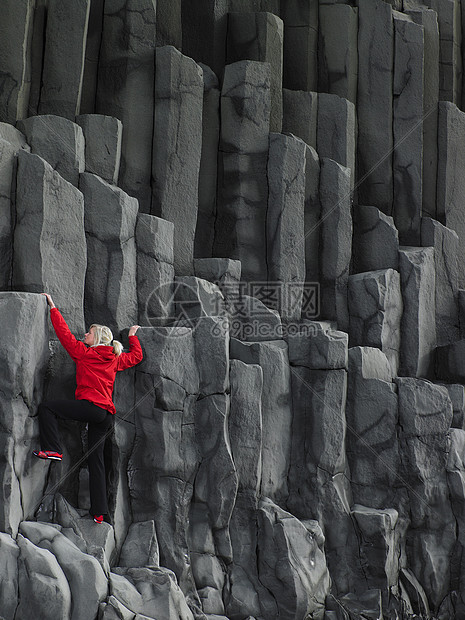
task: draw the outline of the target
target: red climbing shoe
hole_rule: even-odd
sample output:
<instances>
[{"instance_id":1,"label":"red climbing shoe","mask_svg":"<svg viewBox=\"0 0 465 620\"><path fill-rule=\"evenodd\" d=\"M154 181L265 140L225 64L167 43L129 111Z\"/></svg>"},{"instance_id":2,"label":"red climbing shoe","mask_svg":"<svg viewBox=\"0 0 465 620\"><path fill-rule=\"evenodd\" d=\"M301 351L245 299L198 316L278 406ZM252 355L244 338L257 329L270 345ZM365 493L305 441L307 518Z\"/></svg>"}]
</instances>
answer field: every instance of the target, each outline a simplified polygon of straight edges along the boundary
<instances>
[{"instance_id":1,"label":"red climbing shoe","mask_svg":"<svg viewBox=\"0 0 465 620\"><path fill-rule=\"evenodd\" d=\"M57 452L53 451L33 451L33 455L39 458L44 459L50 460L61 461L63 455Z\"/></svg>"},{"instance_id":2,"label":"red climbing shoe","mask_svg":"<svg viewBox=\"0 0 465 620\"><path fill-rule=\"evenodd\" d=\"M103 523L103 515L95 515L93 516L94 522L99 524Z\"/></svg>"}]
</instances>

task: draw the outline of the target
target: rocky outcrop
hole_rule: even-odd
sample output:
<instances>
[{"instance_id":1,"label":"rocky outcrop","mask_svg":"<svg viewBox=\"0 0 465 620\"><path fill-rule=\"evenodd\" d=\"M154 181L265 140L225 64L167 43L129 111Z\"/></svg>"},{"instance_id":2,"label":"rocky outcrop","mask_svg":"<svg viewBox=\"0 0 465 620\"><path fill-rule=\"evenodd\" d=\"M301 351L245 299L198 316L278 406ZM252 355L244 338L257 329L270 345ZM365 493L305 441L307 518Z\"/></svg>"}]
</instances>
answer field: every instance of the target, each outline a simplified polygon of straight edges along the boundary
<instances>
[{"instance_id":1,"label":"rocky outcrop","mask_svg":"<svg viewBox=\"0 0 465 620\"><path fill-rule=\"evenodd\" d=\"M0 617L10 620L54 617L69 620L345 620L373 617L394 620L458 620L465 616L465 420L464 123L462 71L465 0L129 0L0 0L0 314L3 338L0 360ZM77 338L95 321L106 325L127 346L127 328L136 322L145 359L136 367L118 374L113 392L117 413L105 446L109 514L100 526L89 515L86 427L76 422L60 423L64 456L60 464L40 461L30 453L39 446L37 406L44 399L73 398L76 370L49 325L44 291L51 293Z\"/></svg>"}]
</instances>

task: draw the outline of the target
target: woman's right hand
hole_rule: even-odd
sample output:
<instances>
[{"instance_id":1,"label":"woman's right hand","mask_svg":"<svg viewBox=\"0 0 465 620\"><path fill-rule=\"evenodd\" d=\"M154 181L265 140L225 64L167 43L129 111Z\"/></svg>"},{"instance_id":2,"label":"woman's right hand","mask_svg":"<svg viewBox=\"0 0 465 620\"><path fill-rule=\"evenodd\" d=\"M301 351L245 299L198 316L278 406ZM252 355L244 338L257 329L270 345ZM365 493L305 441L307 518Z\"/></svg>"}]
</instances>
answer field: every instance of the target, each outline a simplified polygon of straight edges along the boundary
<instances>
[{"instance_id":1,"label":"woman's right hand","mask_svg":"<svg viewBox=\"0 0 465 620\"><path fill-rule=\"evenodd\" d=\"M134 336L135 335L137 331L140 327L139 325L134 325L130 327L128 335L130 336Z\"/></svg>"},{"instance_id":2,"label":"woman's right hand","mask_svg":"<svg viewBox=\"0 0 465 620\"><path fill-rule=\"evenodd\" d=\"M40 293L45 296L47 300L47 302L50 308L55 308L55 305L50 295L46 293Z\"/></svg>"}]
</instances>

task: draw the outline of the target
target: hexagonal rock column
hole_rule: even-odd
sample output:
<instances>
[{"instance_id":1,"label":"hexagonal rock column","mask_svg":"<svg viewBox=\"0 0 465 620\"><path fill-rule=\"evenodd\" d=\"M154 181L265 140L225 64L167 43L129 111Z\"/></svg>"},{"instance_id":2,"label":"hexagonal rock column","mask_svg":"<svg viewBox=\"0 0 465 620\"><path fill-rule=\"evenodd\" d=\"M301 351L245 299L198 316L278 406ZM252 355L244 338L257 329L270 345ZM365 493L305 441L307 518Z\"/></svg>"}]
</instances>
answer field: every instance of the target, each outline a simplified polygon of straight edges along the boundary
<instances>
[{"instance_id":1,"label":"hexagonal rock column","mask_svg":"<svg viewBox=\"0 0 465 620\"><path fill-rule=\"evenodd\" d=\"M254 61L241 61L225 67L221 103L221 132L219 162L218 206L213 249L214 256L230 258L240 260L242 265L242 278L247 281L266 281L267 276L266 253L266 208L268 197L267 171L271 96L270 91L270 68L268 64Z\"/></svg>"},{"instance_id":2,"label":"hexagonal rock column","mask_svg":"<svg viewBox=\"0 0 465 620\"><path fill-rule=\"evenodd\" d=\"M284 52L283 75L283 87L293 90L317 91L318 71L317 58L318 44L319 7L317 0L301 1L303 0L288 0L281 5L281 17L284 23ZM302 59L296 67L295 59L297 58Z\"/></svg>"},{"instance_id":3,"label":"hexagonal rock column","mask_svg":"<svg viewBox=\"0 0 465 620\"><path fill-rule=\"evenodd\" d=\"M25 136L33 154L37 154L48 162L64 179L77 186L79 182L79 174L85 170L85 144L84 137L81 127L75 123L61 116L47 115L30 117L17 123L17 127Z\"/></svg>"},{"instance_id":4,"label":"hexagonal rock column","mask_svg":"<svg viewBox=\"0 0 465 620\"><path fill-rule=\"evenodd\" d=\"M399 268L401 279L403 310L401 326L400 375L419 377L431 377L433 370L433 355L436 344L435 289L435 275L434 248L409 248L401 247L399 254Z\"/></svg>"},{"instance_id":5,"label":"hexagonal rock column","mask_svg":"<svg viewBox=\"0 0 465 620\"><path fill-rule=\"evenodd\" d=\"M259 570L260 580L275 598L278 608L278 613L275 617L301 618L307 616L318 616L324 609L326 596L329 592L331 582L324 552L324 537L317 521L306 521L305 525L289 513L281 509L267 498L261 500L259 510ZM285 583L282 578L282 569L286 575Z\"/></svg>"},{"instance_id":6,"label":"hexagonal rock column","mask_svg":"<svg viewBox=\"0 0 465 620\"><path fill-rule=\"evenodd\" d=\"M227 32L227 13L231 10L229 0L193 0L181 3L182 17L182 49L185 54L199 62L207 64L219 77L222 73L225 65L226 48L225 43Z\"/></svg>"},{"instance_id":7,"label":"hexagonal rock column","mask_svg":"<svg viewBox=\"0 0 465 620\"><path fill-rule=\"evenodd\" d=\"M300 138L308 145L316 149L317 141L317 115L318 93L302 91L296 91L287 89L283 89L283 118L282 133L291 133Z\"/></svg>"},{"instance_id":8,"label":"hexagonal rock column","mask_svg":"<svg viewBox=\"0 0 465 620\"><path fill-rule=\"evenodd\" d=\"M420 230L422 207L422 166L423 136L422 119L424 111L424 44L423 27L413 22L411 18L395 11L393 14L395 37L394 70L393 134L395 147L393 157L394 191L394 221L398 230L401 243L405 245L418 245L420 240Z\"/></svg>"},{"instance_id":9,"label":"hexagonal rock column","mask_svg":"<svg viewBox=\"0 0 465 620\"><path fill-rule=\"evenodd\" d=\"M85 170L99 176L108 182L116 185L118 182L121 154L121 145L123 128L121 123L118 119L108 116L93 114L84 114L76 117L76 121L81 127L84 135L85 143Z\"/></svg>"},{"instance_id":10,"label":"hexagonal rock column","mask_svg":"<svg viewBox=\"0 0 465 620\"><path fill-rule=\"evenodd\" d=\"M69 5L58 0L48 0L42 79L42 86L40 94L39 114L52 114L65 117L73 121L80 110L85 48L90 7L90 0L75 0ZM62 62L65 57L67 62Z\"/></svg>"},{"instance_id":11,"label":"hexagonal rock column","mask_svg":"<svg viewBox=\"0 0 465 620\"><path fill-rule=\"evenodd\" d=\"M0 381L0 410L2 421L0 436L0 443L3 457L0 468L0 476L2 483L0 519L0 530L16 536L20 522L26 518L32 518L42 495L45 486L48 468L37 461L33 462L32 449L39 447L38 425L35 417L38 404L42 399L44 377L48 360L48 332L46 302L42 296L27 293L5 292L0 294L0 318L5 330L0 362L3 370Z\"/></svg>"},{"instance_id":12,"label":"hexagonal rock column","mask_svg":"<svg viewBox=\"0 0 465 620\"><path fill-rule=\"evenodd\" d=\"M220 127L220 93L218 79L212 70L205 65L201 65L203 73L204 90L202 120L202 148L199 175L198 204L198 211L195 238L194 254L196 258L210 258L212 254L212 248L214 240L214 230L217 202L218 158Z\"/></svg>"},{"instance_id":13,"label":"hexagonal rock column","mask_svg":"<svg viewBox=\"0 0 465 620\"><path fill-rule=\"evenodd\" d=\"M185 327L158 327L154 328L142 328L138 333L144 353L144 359L136 368L136 384L135 435L128 468L131 507L134 521L145 521L154 518L160 550L160 563L175 572L182 591L196 598L196 591L188 551L188 538L189 512L193 494L195 478L200 464L200 457L195 434L194 406L199 390L199 375L195 355L193 330Z\"/></svg>"},{"instance_id":14,"label":"hexagonal rock column","mask_svg":"<svg viewBox=\"0 0 465 620\"><path fill-rule=\"evenodd\" d=\"M12 190L14 186L13 181L16 170L16 158L17 154L20 149L29 150L24 137L20 132L11 125L4 123L0 123L0 290L5 290L10 288L11 281L13 241L13 232L12 209L13 195Z\"/></svg>"},{"instance_id":15,"label":"hexagonal rock column","mask_svg":"<svg viewBox=\"0 0 465 620\"><path fill-rule=\"evenodd\" d=\"M350 169L351 175L351 188L354 184L356 143L356 130L355 107L351 102L336 95L323 93L318 94L317 149L319 157L329 158Z\"/></svg>"},{"instance_id":16,"label":"hexagonal rock column","mask_svg":"<svg viewBox=\"0 0 465 620\"><path fill-rule=\"evenodd\" d=\"M462 82L461 78L462 68L461 43L462 38L461 25L461 9L459 0L428 0L427 5L437 12L439 25L440 43L440 55L439 59L440 79L440 84L439 99L452 102L458 105L460 104L462 92Z\"/></svg>"},{"instance_id":17,"label":"hexagonal rock column","mask_svg":"<svg viewBox=\"0 0 465 620\"><path fill-rule=\"evenodd\" d=\"M403 308L399 273L391 269L386 269L353 275L349 277L349 297L350 328L349 333L351 346L370 346L379 348L383 351L390 362L393 376L397 375L399 359L401 332L401 320Z\"/></svg>"},{"instance_id":18,"label":"hexagonal rock column","mask_svg":"<svg viewBox=\"0 0 465 620\"><path fill-rule=\"evenodd\" d=\"M262 410L263 414L262 429L262 455L261 494L277 501L284 501L288 494L287 474L290 461L292 415L290 397L290 373L286 343L277 340L273 342L245 343L231 339L231 358L240 360L249 364L257 364L262 367L263 375Z\"/></svg>"},{"instance_id":19,"label":"hexagonal rock column","mask_svg":"<svg viewBox=\"0 0 465 620\"><path fill-rule=\"evenodd\" d=\"M459 338L458 291L458 263L457 259L459 239L456 233L439 222L430 218L422 218L421 237L422 246L434 246L435 278L435 289L436 338L438 346L455 342Z\"/></svg>"},{"instance_id":20,"label":"hexagonal rock column","mask_svg":"<svg viewBox=\"0 0 465 620\"><path fill-rule=\"evenodd\" d=\"M358 9L344 4L322 4L319 9L319 27L321 36L319 43L319 76L318 87L321 92L333 93L356 104L357 90L358 64L357 36L358 30Z\"/></svg>"},{"instance_id":21,"label":"hexagonal rock column","mask_svg":"<svg viewBox=\"0 0 465 620\"><path fill-rule=\"evenodd\" d=\"M182 49L182 31L181 16L182 4L181 0L157 0L156 31L156 41L157 47L171 45L179 49Z\"/></svg>"},{"instance_id":22,"label":"hexagonal rock column","mask_svg":"<svg viewBox=\"0 0 465 620\"><path fill-rule=\"evenodd\" d=\"M136 260L135 228L138 209L137 200L129 196L119 188L110 185L95 175L83 173L79 184L84 196L85 214L85 229L87 245L87 267L85 289L85 315L87 323L100 323L108 326L116 335L121 330L135 323L137 319Z\"/></svg>"},{"instance_id":23,"label":"hexagonal rock column","mask_svg":"<svg viewBox=\"0 0 465 620\"><path fill-rule=\"evenodd\" d=\"M173 237L174 227L172 223L148 214L139 213L135 230L137 254L137 292L139 312L139 324L146 326L153 326L157 324L162 324L165 319L174 316L174 274Z\"/></svg>"},{"instance_id":24,"label":"hexagonal rock column","mask_svg":"<svg viewBox=\"0 0 465 620\"><path fill-rule=\"evenodd\" d=\"M227 59L227 65L242 60L251 60L270 63L271 72L271 101L270 130L277 133L281 132L283 111L282 98L283 68L283 45L284 27L281 19L271 13L228 13Z\"/></svg>"},{"instance_id":25,"label":"hexagonal rock column","mask_svg":"<svg viewBox=\"0 0 465 620\"><path fill-rule=\"evenodd\" d=\"M198 208L198 188L202 141L202 113L204 88L201 68L191 59L186 57L172 46L156 48L155 109L152 172L152 204L151 213L174 223L174 256L176 275L193 275L193 265L194 243Z\"/></svg>"},{"instance_id":26,"label":"hexagonal rock column","mask_svg":"<svg viewBox=\"0 0 465 620\"><path fill-rule=\"evenodd\" d=\"M392 268L398 270L398 259L399 243L398 232L391 216L387 216L375 207L357 205L354 209L354 244L353 271L357 273ZM382 247L383 251L378 250Z\"/></svg>"},{"instance_id":27,"label":"hexagonal rock column","mask_svg":"<svg viewBox=\"0 0 465 620\"><path fill-rule=\"evenodd\" d=\"M30 64L31 60L31 44L34 9L34 0L7 0L3 5L2 11L3 15L0 26L0 54L2 70L2 89L0 95L0 121L14 124L17 120L27 116L31 78Z\"/></svg>"},{"instance_id":28,"label":"hexagonal rock column","mask_svg":"<svg viewBox=\"0 0 465 620\"><path fill-rule=\"evenodd\" d=\"M423 179L423 214L436 218L436 191L438 147L437 140L437 113L439 97L439 30L437 12L421 7L406 12L415 22L423 27L424 46L423 51L424 78L423 85L423 169L422 173Z\"/></svg>"},{"instance_id":29,"label":"hexagonal rock column","mask_svg":"<svg viewBox=\"0 0 465 620\"><path fill-rule=\"evenodd\" d=\"M305 260L305 281L302 304L302 318L311 319L317 317L319 310L319 284L320 278L319 259L320 237L320 199L319 194L320 172L320 162L316 151L311 147L307 145L306 150L305 183L304 230Z\"/></svg>"},{"instance_id":30,"label":"hexagonal rock column","mask_svg":"<svg viewBox=\"0 0 465 620\"><path fill-rule=\"evenodd\" d=\"M324 158L320 162L320 184L319 195L321 207L320 242L320 290L321 298L320 305L321 309L320 314L322 319L329 319L337 321L338 329L348 332L349 324L349 318L347 302L347 289L352 248L352 228L351 203L350 170L344 167L330 159Z\"/></svg>"},{"instance_id":31,"label":"hexagonal rock column","mask_svg":"<svg viewBox=\"0 0 465 620\"><path fill-rule=\"evenodd\" d=\"M350 468L351 484L354 501L378 509L388 506L398 506L400 499L399 488L401 484L398 477L400 467L399 452L397 437L398 427L398 412L396 386L392 382L392 370L384 353L378 349L369 347L354 347L349 350L348 390L346 410L347 424L347 456Z\"/></svg>"},{"instance_id":32,"label":"hexagonal rock column","mask_svg":"<svg viewBox=\"0 0 465 620\"><path fill-rule=\"evenodd\" d=\"M84 69L82 87L80 111L81 114L93 114L95 111L95 106L98 76L98 69L99 55L102 36L103 24L104 6L105 0L92 0L90 4L84 63Z\"/></svg>"},{"instance_id":33,"label":"hexagonal rock column","mask_svg":"<svg viewBox=\"0 0 465 620\"><path fill-rule=\"evenodd\" d=\"M268 281L277 288L278 297L275 308L284 320L300 319L302 303L303 283L305 279L305 251L304 224L306 144L293 136L285 136L281 134L270 134L268 169L268 180L269 190L267 214L266 218Z\"/></svg>"},{"instance_id":34,"label":"hexagonal rock column","mask_svg":"<svg viewBox=\"0 0 465 620\"><path fill-rule=\"evenodd\" d=\"M12 283L13 289L50 293L57 305L63 313L72 331L82 332L84 328L83 301L84 285L87 261L84 228L84 201L81 192L55 172L48 163L38 156L20 150L18 157L16 208L16 225L14 235L13 268Z\"/></svg>"},{"instance_id":35,"label":"hexagonal rock column","mask_svg":"<svg viewBox=\"0 0 465 620\"><path fill-rule=\"evenodd\" d=\"M446 463L450 448L449 431L453 416L452 405L445 387L432 384L424 380L409 378L397 378L396 382L398 387L400 431L399 435L402 466L402 475L406 482L409 505L410 528L407 532L406 547L409 566L419 581L424 587L433 612L439 607L450 588L450 560L456 541L456 520L451 505L446 469Z\"/></svg>"},{"instance_id":36,"label":"hexagonal rock column","mask_svg":"<svg viewBox=\"0 0 465 620\"><path fill-rule=\"evenodd\" d=\"M458 109L456 105L448 102L440 102L439 107L438 134L438 177L437 184L438 218L445 219L446 226L456 232L460 241L458 248L458 284L460 288L465 288L465 250L463 241L465 237L465 219L462 206L465 199L465 179L463 173L465 162L465 148L462 137L465 130L465 113Z\"/></svg>"},{"instance_id":37,"label":"hexagonal rock column","mask_svg":"<svg viewBox=\"0 0 465 620\"><path fill-rule=\"evenodd\" d=\"M151 171L154 112L155 49L156 31L156 0L129 0L122 5L120 0L106 0L104 5L103 28L99 62L96 103L95 112L118 118L123 124L123 136L120 175L121 188L139 200L141 211L150 213L151 197Z\"/></svg>"},{"instance_id":38,"label":"hexagonal rock column","mask_svg":"<svg viewBox=\"0 0 465 620\"><path fill-rule=\"evenodd\" d=\"M393 189L392 164L390 155L393 144L392 113L393 83L392 74L394 58L394 33L391 6L381 0L358 0L359 18L358 43L359 62L357 107L358 127L358 179L365 179L358 189L360 203L375 206L388 215L392 215Z\"/></svg>"}]
</instances>

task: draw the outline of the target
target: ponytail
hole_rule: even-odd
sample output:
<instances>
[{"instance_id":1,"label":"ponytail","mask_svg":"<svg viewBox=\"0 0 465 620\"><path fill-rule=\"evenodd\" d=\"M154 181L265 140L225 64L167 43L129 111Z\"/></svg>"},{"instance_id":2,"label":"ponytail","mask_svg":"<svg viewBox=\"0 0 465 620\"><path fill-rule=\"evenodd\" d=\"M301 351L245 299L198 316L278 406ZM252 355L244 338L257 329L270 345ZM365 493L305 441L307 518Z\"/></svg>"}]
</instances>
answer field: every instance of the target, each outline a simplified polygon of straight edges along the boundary
<instances>
[{"instance_id":1,"label":"ponytail","mask_svg":"<svg viewBox=\"0 0 465 620\"><path fill-rule=\"evenodd\" d=\"M121 353L123 349L123 345L118 341L117 340L113 340L112 342L113 346L113 353L117 356L119 356Z\"/></svg>"},{"instance_id":2,"label":"ponytail","mask_svg":"<svg viewBox=\"0 0 465 620\"><path fill-rule=\"evenodd\" d=\"M118 341L113 339L113 335L111 331L107 326L97 324L93 324L89 327L94 329L94 337L95 341L93 346L97 346L101 345L113 347L113 352L116 356L120 355L123 349L122 344Z\"/></svg>"}]
</instances>

